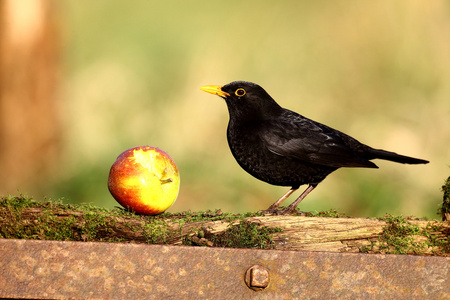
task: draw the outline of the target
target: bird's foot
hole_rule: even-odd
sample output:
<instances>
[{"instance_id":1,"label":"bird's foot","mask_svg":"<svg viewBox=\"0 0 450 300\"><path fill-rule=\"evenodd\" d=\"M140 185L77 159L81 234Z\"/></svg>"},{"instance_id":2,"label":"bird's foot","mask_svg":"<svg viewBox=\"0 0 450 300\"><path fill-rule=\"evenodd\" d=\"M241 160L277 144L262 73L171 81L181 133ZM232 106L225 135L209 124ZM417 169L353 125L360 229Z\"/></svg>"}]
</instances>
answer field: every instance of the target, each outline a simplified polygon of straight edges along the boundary
<instances>
[{"instance_id":1,"label":"bird's foot","mask_svg":"<svg viewBox=\"0 0 450 300\"><path fill-rule=\"evenodd\" d=\"M288 215L305 216L310 216L313 214L309 212L303 212L299 210L298 210L294 207L288 206L280 210L278 210L276 214L279 215Z\"/></svg>"},{"instance_id":2,"label":"bird's foot","mask_svg":"<svg viewBox=\"0 0 450 300\"><path fill-rule=\"evenodd\" d=\"M274 204L272 205L268 208L265 210L259 211L264 214L276 215L279 210L278 209L279 205L274 205Z\"/></svg>"},{"instance_id":3,"label":"bird's foot","mask_svg":"<svg viewBox=\"0 0 450 300\"><path fill-rule=\"evenodd\" d=\"M270 209L265 209L267 210L262 210L258 212L261 213L265 215L276 215L278 210L276 209L272 210Z\"/></svg>"}]
</instances>

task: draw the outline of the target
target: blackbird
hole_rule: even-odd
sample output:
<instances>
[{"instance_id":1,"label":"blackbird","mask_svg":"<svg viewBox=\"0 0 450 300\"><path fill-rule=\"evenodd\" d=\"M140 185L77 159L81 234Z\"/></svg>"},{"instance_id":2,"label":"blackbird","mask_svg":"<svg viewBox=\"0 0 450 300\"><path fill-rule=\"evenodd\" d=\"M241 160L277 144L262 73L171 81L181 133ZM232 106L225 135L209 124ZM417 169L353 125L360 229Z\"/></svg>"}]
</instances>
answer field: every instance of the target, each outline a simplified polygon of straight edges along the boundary
<instances>
[{"instance_id":1,"label":"blackbird","mask_svg":"<svg viewBox=\"0 0 450 300\"><path fill-rule=\"evenodd\" d=\"M375 159L382 159L400 163L413 164L426 164L428 161L397 154L393 152L372 148L337 130L307 118L297 113L282 107L261 87L254 83L242 81L235 81L223 86L202 86L201 90L224 98L229 112L229 121L227 131L228 144L235 159L242 168L256 178L273 185L292 187L289 191L267 209L270 213L285 214L294 212L299 203L328 175L339 168L348 167L379 168L370 160ZM308 184L307 188L293 203L282 210L278 210L279 205L303 184Z\"/></svg>"}]
</instances>

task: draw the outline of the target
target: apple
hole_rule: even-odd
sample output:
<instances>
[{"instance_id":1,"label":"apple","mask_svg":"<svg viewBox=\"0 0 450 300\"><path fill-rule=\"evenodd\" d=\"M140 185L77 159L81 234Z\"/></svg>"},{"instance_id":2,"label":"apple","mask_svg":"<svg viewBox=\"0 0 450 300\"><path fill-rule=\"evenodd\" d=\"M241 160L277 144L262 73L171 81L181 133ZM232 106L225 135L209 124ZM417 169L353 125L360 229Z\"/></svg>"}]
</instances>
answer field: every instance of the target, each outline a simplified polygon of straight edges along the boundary
<instances>
[{"instance_id":1,"label":"apple","mask_svg":"<svg viewBox=\"0 0 450 300\"><path fill-rule=\"evenodd\" d=\"M108 183L109 190L113 197L124 207L140 214L153 215L159 214L165 211L175 202L179 192L180 178L176 164L167 153L158 148L149 146L138 146L127 150L120 154L112 166L109 174Z\"/></svg>"}]
</instances>

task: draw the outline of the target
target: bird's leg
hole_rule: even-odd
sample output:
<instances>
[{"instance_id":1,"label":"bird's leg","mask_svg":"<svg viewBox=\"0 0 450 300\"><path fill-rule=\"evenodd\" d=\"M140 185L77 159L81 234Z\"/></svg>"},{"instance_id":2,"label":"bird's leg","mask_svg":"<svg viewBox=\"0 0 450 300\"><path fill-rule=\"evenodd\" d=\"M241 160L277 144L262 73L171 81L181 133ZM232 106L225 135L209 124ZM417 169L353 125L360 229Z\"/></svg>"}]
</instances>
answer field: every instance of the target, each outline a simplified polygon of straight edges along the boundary
<instances>
[{"instance_id":1,"label":"bird's leg","mask_svg":"<svg viewBox=\"0 0 450 300\"><path fill-rule=\"evenodd\" d=\"M276 211L281 203L286 199L294 192L298 189L299 188L294 188L294 187L289 190L278 200L274 203L266 210L264 211L268 212L272 212Z\"/></svg>"},{"instance_id":2,"label":"bird's leg","mask_svg":"<svg viewBox=\"0 0 450 300\"><path fill-rule=\"evenodd\" d=\"M291 204L287 207L283 209L278 213L281 215L288 214L294 212L296 208L303 199L318 185L316 184L309 184L309 185L305 191Z\"/></svg>"}]
</instances>

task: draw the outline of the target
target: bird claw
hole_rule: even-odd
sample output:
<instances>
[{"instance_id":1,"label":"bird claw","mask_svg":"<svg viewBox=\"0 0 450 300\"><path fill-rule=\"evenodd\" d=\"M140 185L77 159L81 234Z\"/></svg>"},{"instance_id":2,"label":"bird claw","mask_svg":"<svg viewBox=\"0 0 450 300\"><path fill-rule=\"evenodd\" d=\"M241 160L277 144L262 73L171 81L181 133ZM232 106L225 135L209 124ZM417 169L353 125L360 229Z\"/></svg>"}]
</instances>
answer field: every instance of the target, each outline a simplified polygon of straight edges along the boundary
<instances>
[{"instance_id":1,"label":"bird claw","mask_svg":"<svg viewBox=\"0 0 450 300\"><path fill-rule=\"evenodd\" d=\"M292 208L288 206L289 207L282 208L284 209L279 210L279 213L277 214L282 215L288 215L293 213L294 211L295 213L295 208Z\"/></svg>"},{"instance_id":2,"label":"bird claw","mask_svg":"<svg viewBox=\"0 0 450 300\"><path fill-rule=\"evenodd\" d=\"M271 205L270 207L265 210L259 211L264 214L268 214L272 215L274 214L276 215L279 210L279 208L278 210L279 205Z\"/></svg>"},{"instance_id":3,"label":"bird claw","mask_svg":"<svg viewBox=\"0 0 450 300\"><path fill-rule=\"evenodd\" d=\"M277 209L272 209L269 207L268 209L259 211L261 213L265 215L276 215L278 211Z\"/></svg>"},{"instance_id":4,"label":"bird claw","mask_svg":"<svg viewBox=\"0 0 450 300\"><path fill-rule=\"evenodd\" d=\"M284 208L280 210L279 210L277 214L280 215L297 215L298 213L303 214L307 214L300 211L297 212L295 207L288 206Z\"/></svg>"}]
</instances>

